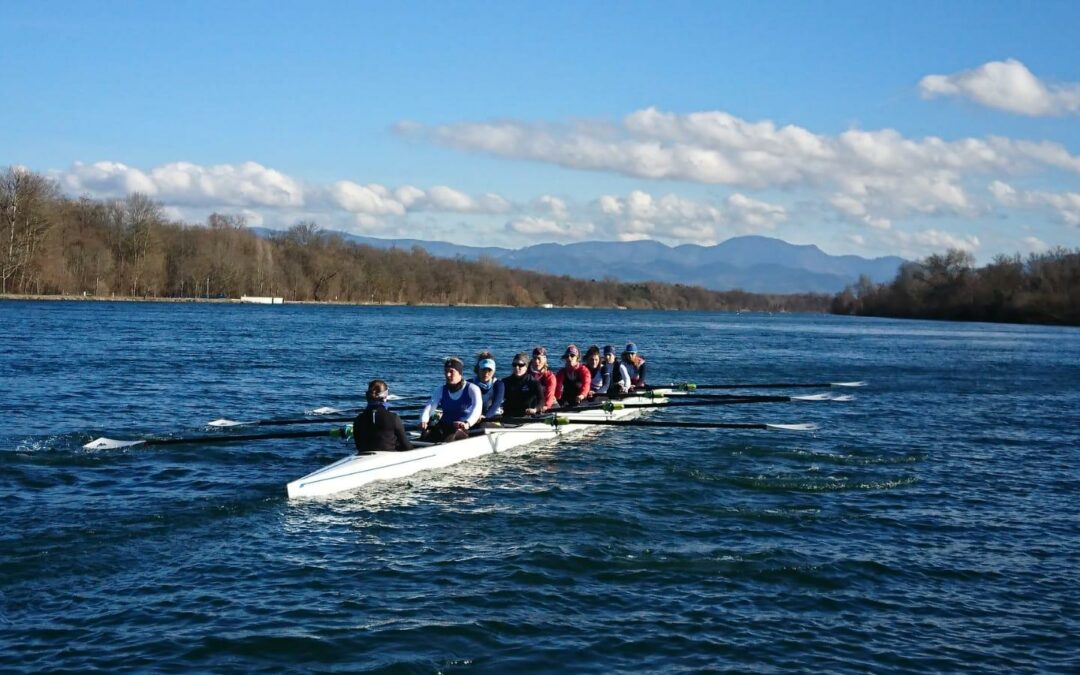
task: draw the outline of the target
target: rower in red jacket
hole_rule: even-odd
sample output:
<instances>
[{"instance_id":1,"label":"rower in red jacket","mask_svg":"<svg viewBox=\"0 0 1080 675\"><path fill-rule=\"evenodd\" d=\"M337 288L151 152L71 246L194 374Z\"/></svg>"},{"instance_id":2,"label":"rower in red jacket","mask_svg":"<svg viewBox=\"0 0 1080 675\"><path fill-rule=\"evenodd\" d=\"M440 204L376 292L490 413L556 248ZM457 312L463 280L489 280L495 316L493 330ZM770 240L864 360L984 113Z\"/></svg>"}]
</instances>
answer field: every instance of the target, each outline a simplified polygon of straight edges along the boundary
<instances>
[{"instance_id":1,"label":"rower in red jacket","mask_svg":"<svg viewBox=\"0 0 1080 675\"><path fill-rule=\"evenodd\" d=\"M578 348L572 344L566 348L563 357L566 365L559 370L556 376L555 396L561 407L576 407L588 397L591 387L591 374L587 367L579 363L580 354Z\"/></svg>"},{"instance_id":2,"label":"rower in red jacket","mask_svg":"<svg viewBox=\"0 0 1080 675\"><path fill-rule=\"evenodd\" d=\"M549 369L547 359L547 352L545 347L539 346L533 349L529 372L529 376L540 383L544 393L543 406L543 412L554 408L556 401L555 391L556 387L556 378L554 373Z\"/></svg>"}]
</instances>

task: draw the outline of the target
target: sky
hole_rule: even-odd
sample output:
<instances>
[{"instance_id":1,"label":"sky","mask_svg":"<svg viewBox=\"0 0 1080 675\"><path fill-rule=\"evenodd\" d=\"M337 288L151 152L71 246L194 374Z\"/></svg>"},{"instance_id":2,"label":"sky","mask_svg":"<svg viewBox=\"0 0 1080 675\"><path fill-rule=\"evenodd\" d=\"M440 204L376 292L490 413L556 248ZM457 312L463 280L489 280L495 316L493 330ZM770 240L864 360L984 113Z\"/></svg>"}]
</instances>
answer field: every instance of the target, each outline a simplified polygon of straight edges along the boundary
<instances>
[{"instance_id":1,"label":"sky","mask_svg":"<svg viewBox=\"0 0 1080 675\"><path fill-rule=\"evenodd\" d=\"M140 191L159 201L172 219L201 224L213 212L243 215L249 225L281 229L309 220L327 229L388 238L405 237L514 248L544 242L653 239L669 244L711 244L751 233L819 247L832 254L923 256L959 247L985 263L996 256L1080 245L1080 2L773 2L405 3L327 2L37 2L0 0L0 167L19 166L51 176L68 195L109 199Z\"/></svg>"}]
</instances>

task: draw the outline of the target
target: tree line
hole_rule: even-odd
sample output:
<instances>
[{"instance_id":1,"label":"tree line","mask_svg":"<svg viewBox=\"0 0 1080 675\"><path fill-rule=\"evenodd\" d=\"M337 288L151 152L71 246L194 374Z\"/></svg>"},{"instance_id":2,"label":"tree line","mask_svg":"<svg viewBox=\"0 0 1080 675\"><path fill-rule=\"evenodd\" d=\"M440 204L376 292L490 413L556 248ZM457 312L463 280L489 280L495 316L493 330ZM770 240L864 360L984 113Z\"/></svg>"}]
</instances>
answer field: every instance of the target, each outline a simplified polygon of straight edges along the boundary
<instances>
[{"instance_id":1,"label":"tree line","mask_svg":"<svg viewBox=\"0 0 1080 675\"><path fill-rule=\"evenodd\" d=\"M1020 323L1080 325L1080 250L1057 248L1047 252L1029 255L1025 260L1018 255L997 257L988 265L976 269L972 254L955 249L902 265L893 281L885 284L876 284L864 277L837 295L832 302L832 313L909 318Z\"/></svg>"},{"instance_id":2,"label":"tree line","mask_svg":"<svg viewBox=\"0 0 1080 675\"><path fill-rule=\"evenodd\" d=\"M541 305L674 309L826 312L831 298L823 294L771 295L737 291L719 292L692 286L654 282L624 283L611 279L586 280L507 268L492 260L436 259L420 248L385 250L350 242L337 234L323 232L315 222L301 222L279 235L261 238L248 229L242 216L212 214L204 225L169 220L160 204L138 192L114 201L67 197L50 178L11 166L0 174L0 292L5 294L118 296L144 298L175 298L279 296L289 301L331 301L355 303Z\"/></svg>"}]
</instances>

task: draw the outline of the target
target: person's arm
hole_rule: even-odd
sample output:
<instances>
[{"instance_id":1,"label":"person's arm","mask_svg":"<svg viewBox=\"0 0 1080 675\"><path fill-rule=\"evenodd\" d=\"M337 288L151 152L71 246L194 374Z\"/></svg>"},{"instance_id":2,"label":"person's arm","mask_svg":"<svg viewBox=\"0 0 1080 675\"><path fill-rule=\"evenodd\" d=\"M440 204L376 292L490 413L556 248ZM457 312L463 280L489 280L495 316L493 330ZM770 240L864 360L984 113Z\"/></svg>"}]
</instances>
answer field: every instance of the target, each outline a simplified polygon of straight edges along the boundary
<instances>
[{"instance_id":1,"label":"person's arm","mask_svg":"<svg viewBox=\"0 0 1080 675\"><path fill-rule=\"evenodd\" d=\"M422 410L420 420L420 427L422 430L426 430L429 421L433 412L439 407L442 396L442 386L438 386L434 391L431 398Z\"/></svg>"},{"instance_id":2,"label":"person's arm","mask_svg":"<svg viewBox=\"0 0 1080 675\"><path fill-rule=\"evenodd\" d=\"M496 380L492 386L492 395L490 404L486 408L483 415L486 419L496 416L503 404L505 393L505 387L502 380Z\"/></svg>"},{"instance_id":3,"label":"person's arm","mask_svg":"<svg viewBox=\"0 0 1080 675\"><path fill-rule=\"evenodd\" d=\"M644 387L646 383L646 371L647 363L643 361L638 367L638 381L636 385Z\"/></svg>"},{"instance_id":4,"label":"person's arm","mask_svg":"<svg viewBox=\"0 0 1080 675\"><path fill-rule=\"evenodd\" d=\"M353 439L355 448L359 452L363 450L361 446L361 425L362 417L366 409L359 411L353 421Z\"/></svg>"},{"instance_id":5,"label":"person's arm","mask_svg":"<svg viewBox=\"0 0 1080 675\"><path fill-rule=\"evenodd\" d=\"M581 388L577 396L577 401L580 402L585 400L588 396L591 390L591 374L587 368L583 366L579 366L579 372L582 378L582 383Z\"/></svg>"},{"instance_id":6,"label":"person's arm","mask_svg":"<svg viewBox=\"0 0 1080 675\"><path fill-rule=\"evenodd\" d=\"M465 428L470 428L478 422L483 412L483 406L482 395L479 388L474 384L470 383L466 385L466 390L462 395L468 397L469 402L464 411L466 415L466 419L464 424Z\"/></svg>"},{"instance_id":7,"label":"person's arm","mask_svg":"<svg viewBox=\"0 0 1080 675\"><path fill-rule=\"evenodd\" d=\"M618 363L619 371L619 384L623 393L629 391L631 385L631 381L629 373L626 367L623 363Z\"/></svg>"},{"instance_id":8,"label":"person's arm","mask_svg":"<svg viewBox=\"0 0 1080 675\"><path fill-rule=\"evenodd\" d=\"M398 415L391 413L393 417L394 432L396 439L396 449L400 451L406 451L414 449L404 429L402 421Z\"/></svg>"},{"instance_id":9,"label":"person's arm","mask_svg":"<svg viewBox=\"0 0 1080 675\"><path fill-rule=\"evenodd\" d=\"M536 414L543 411L544 395L543 385L537 380L529 378L530 397L530 401L525 410L526 414Z\"/></svg>"},{"instance_id":10,"label":"person's arm","mask_svg":"<svg viewBox=\"0 0 1080 675\"><path fill-rule=\"evenodd\" d=\"M555 376L554 398L557 400L561 400L564 387L564 372L561 368Z\"/></svg>"},{"instance_id":11,"label":"person's arm","mask_svg":"<svg viewBox=\"0 0 1080 675\"><path fill-rule=\"evenodd\" d=\"M553 373L548 369L545 379L546 381L544 406L546 410L554 408L556 401L555 391L556 385L556 379Z\"/></svg>"}]
</instances>

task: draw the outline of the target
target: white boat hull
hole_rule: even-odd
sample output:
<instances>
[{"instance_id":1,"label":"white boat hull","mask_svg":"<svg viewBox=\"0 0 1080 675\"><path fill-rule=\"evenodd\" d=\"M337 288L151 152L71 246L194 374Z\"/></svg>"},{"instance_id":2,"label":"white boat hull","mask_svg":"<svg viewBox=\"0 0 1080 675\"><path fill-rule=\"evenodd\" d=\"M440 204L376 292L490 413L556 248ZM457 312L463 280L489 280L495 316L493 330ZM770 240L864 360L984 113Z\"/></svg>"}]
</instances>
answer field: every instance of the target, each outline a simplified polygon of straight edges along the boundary
<instances>
[{"instance_id":1,"label":"white boat hull","mask_svg":"<svg viewBox=\"0 0 1080 675\"><path fill-rule=\"evenodd\" d=\"M596 430L605 428L576 423L572 420L627 419L637 416L647 409L631 408L607 412L596 409L578 412L566 411L571 423L556 427L547 422L531 423L504 429L496 427L484 429L484 434L451 443L432 445L402 452L378 452L362 455L350 455L292 482L287 485L288 498L318 497L356 489L371 482L406 477L422 471L441 468L486 455L498 453L527 444L577 435L591 429ZM627 403L661 402L662 398L628 397L620 402Z\"/></svg>"}]
</instances>

